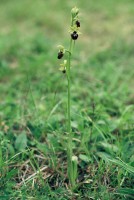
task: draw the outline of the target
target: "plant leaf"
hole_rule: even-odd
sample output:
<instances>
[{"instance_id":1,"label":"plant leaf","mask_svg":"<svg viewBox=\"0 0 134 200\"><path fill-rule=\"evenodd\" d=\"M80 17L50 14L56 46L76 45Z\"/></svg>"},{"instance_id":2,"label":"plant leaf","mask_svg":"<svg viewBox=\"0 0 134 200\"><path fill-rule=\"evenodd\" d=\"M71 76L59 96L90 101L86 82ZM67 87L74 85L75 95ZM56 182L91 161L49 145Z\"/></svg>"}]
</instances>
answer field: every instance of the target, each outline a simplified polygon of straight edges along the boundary
<instances>
[{"instance_id":1,"label":"plant leaf","mask_svg":"<svg viewBox=\"0 0 134 200\"><path fill-rule=\"evenodd\" d=\"M83 154L80 154L79 157L81 160L87 163L90 161L90 158L87 156Z\"/></svg>"},{"instance_id":2,"label":"plant leaf","mask_svg":"<svg viewBox=\"0 0 134 200\"><path fill-rule=\"evenodd\" d=\"M19 135L18 136L15 142L15 148L20 151L24 150L26 148L27 144L27 138L26 133L22 133Z\"/></svg>"},{"instance_id":3,"label":"plant leaf","mask_svg":"<svg viewBox=\"0 0 134 200\"><path fill-rule=\"evenodd\" d=\"M118 190L117 188L116 194L118 194L128 196L132 198L133 200L134 198L134 189L126 188L119 188Z\"/></svg>"},{"instance_id":4,"label":"plant leaf","mask_svg":"<svg viewBox=\"0 0 134 200\"><path fill-rule=\"evenodd\" d=\"M134 174L134 167L130 165L129 164L124 162L119 158L115 159L113 158L109 155L105 153L100 152L96 153L102 158L107 161L113 162L113 163L118 165L125 169L127 172Z\"/></svg>"}]
</instances>

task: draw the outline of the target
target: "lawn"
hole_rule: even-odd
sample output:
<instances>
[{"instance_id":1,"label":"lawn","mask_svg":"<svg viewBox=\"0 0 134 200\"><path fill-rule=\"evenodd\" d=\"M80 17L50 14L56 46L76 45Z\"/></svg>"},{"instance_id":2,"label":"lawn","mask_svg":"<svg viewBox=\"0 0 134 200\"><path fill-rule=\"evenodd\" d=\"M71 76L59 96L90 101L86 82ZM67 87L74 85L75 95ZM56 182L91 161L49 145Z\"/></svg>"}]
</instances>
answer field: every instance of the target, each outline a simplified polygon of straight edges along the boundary
<instances>
[{"instance_id":1,"label":"lawn","mask_svg":"<svg viewBox=\"0 0 134 200\"><path fill-rule=\"evenodd\" d=\"M134 81L134 0L86 0L82 1L74 0L67 1L55 0L44 1L42 0L4 0L0 0L0 25L1 29L0 34L0 200L25 200L29 199L52 200L130 200L134 198L134 95L133 89ZM69 47L70 33L68 32L70 24L70 11L75 5L80 9L81 33L76 43L72 59L71 78L71 124L73 135L73 152L78 158L78 174L75 190L71 191L67 173L67 150L68 134L66 126L67 122L67 86L66 75L59 71L59 61L57 57L58 50L57 46L61 44Z\"/></svg>"}]
</instances>

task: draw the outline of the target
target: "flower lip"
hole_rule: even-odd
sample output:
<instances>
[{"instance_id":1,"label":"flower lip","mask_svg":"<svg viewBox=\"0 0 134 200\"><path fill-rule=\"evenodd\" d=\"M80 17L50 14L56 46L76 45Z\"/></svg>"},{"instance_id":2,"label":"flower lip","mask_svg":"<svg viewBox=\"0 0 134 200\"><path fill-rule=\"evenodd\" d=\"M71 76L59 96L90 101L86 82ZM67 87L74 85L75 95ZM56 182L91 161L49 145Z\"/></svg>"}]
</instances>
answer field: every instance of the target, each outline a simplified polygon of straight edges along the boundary
<instances>
[{"instance_id":1,"label":"flower lip","mask_svg":"<svg viewBox=\"0 0 134 200\"><path fill-rule=\"evenodd\" d=\"M77 27L80 27L80 21L77 20L75 23Z\"/></svg>"},{"instance_id":2,"label":"flower lip","mask_svg":"<svg viewBox=\"0 0 134 200\"><path fill-rule=\"evenodd\" d=\"M78 34L75 30L71 35L71 37L73 40L77 40L78 36Z\"/></svg>"},{"instance_id":3,"label":"flower lip","mask_svg":"<svg viewBox=\"0 0 134 200\"><path fill-rule=\"evenodd\" d=\"M61 50L59 53L58 51L58 55L57 58L60 59L62 58L64 54L63 53Z\"/></svg>"},{"instance_id":4,"label":"flower lip","mask_svg":"<svg viewBox=\"0 0 134 200\"><path fill-rule=\"evenodd\" d=\"M61 72L66 73L66 70L65 69Z\"/></svg>"}]
</instances>

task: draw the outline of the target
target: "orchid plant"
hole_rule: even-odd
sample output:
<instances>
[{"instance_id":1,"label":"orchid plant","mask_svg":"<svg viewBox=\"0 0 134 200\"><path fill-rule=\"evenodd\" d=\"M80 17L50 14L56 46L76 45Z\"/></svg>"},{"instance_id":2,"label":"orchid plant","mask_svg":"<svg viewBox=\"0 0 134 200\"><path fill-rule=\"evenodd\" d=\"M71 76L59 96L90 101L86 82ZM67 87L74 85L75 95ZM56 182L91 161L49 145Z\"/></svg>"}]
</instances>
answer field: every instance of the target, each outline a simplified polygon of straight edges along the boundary
<instances>
[{"instance_id":1,"label":"orchid plant","mask_svg":"<svg viewBox=\"0 0 134 200\"><path fill-rule=\"evenodd\" d=\"M71 62L73 50L74 45L79 36L80 32L79 31L80 27L79 14L79 9L76 7L74 7L71 11L71 24L69 32L70 32L70 43L69 48L68 50L63 47L65 46L59 45L58 47L59 49L57 58L60 59L61 59L66 55L64 54L68 54L68 59L63 61L60 65L60 66L59 70L66 74L67 81L68 85L67 90L68 90L67 109L67 130L68 134L67 151L67 172L71 187L73 190L76 186L76 181L78 173L77 172L78 159L77 156L74 155L73 150L72 143L73 137L73 133L71 127L71 93L70 89L71 85L71 81L70 77L71 73Z\"/></svg>"}]
</instances>

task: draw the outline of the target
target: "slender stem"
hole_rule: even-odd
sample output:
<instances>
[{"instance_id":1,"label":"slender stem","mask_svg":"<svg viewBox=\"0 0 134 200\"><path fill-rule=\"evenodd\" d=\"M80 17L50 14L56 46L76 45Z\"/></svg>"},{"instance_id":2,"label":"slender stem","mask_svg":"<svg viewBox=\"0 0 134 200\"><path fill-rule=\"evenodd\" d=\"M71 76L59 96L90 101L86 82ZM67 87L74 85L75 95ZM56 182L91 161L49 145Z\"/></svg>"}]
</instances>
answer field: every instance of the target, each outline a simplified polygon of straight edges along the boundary
<instances>
[{"instance_id":1,"label":"slender stem","mask_svg":"<svg viewBox=\"0 0 134 200\"><path fill-rule=\"evenodd\" d=\"M71 62L72 50L72 38L70 39L70 43L69 52L70 52L68 56L68 63L67 72L68 88L68 103L67 108L68 124L68 135L69 133L68 142L68 148L69 146L68 150L69 158L68 158L71 162L72 154L72 137L71 122L71 94L70 90L71 86L70 73ZM73 19L71 16L71 27L73 24Z\"/></svg>"},{"instance_id":2,"label":"slender stem","mask_svg":"<svg viewBox=\"0 0 134 200\"><path fill-rule=\"evenodd\" d=\"M69 149L67 150L69 150L68 154L69 152L69 157L72 157L72 137L71 122L71 94L70 90L71 86L70 73L71 62L72 48L72 38L70 41L70 46L69 51L70 53L68 57L68 63L67 72L68 88L68 103L67 107L68 123L68 128L69 138L68 136L69 140L68 143Z\"/></svg>"},{"instance_id":3,"label":"slender stem","mask_svg":"<svg viewBox=\"0 0 134 200\"><path fill-rule=\"evenodd\" d=\"M72 189L72 191L75 186L74 170L72 161L73 151L72 141L73 139L73 135L71 127L71 90L70 92L71 86L71 80L70 76L71 74L70 70L71 64L72 50L74 49L72 49L74 44L72 38L70 40L69 54L68 57L67 74L68 90L68 94L67 111L67 119L68 119L67 123L67 127L69 136L68 137L67 152L67 156L68 168L67 166L68 177L71 184ZM73 26L73 20L71 17L71 26Z\"/></svg>"},{"instance_id":4,"label":"slender stem","mask_svg":"<svg viewBox=\"0 0 134 200\"><path fill-rule=\"evenodd\" d=\"M71 87L70 70L71 64L72 48L72 39L71 37L69 51L70 52L68 56L67 74L68 89L68 93L67 110L67 125L68 135L69 133L68 137L67 152L67 162L68 164L67 169L68 177L72 187L73 187L74 183L73 179L73 175L72 160L73 153L72 144L72 139L73 137L71 127L71 93L70 89Z\"/></svg>"}]
</instances>

